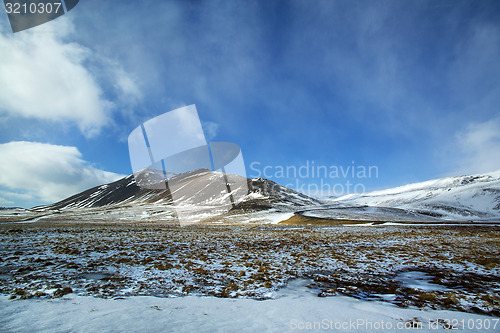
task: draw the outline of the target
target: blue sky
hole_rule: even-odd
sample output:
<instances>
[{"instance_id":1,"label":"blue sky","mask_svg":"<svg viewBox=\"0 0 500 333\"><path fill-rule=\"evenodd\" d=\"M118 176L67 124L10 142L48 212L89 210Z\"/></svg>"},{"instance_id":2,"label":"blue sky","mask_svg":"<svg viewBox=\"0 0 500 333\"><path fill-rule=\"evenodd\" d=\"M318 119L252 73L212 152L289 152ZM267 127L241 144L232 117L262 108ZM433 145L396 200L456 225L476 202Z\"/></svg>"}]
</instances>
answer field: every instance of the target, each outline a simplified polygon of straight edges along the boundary
<instances>
[{"instance_id":1,"label":"blue sky","mask_svg":"<svg viewBox=\"0 0 500 333\"><path fill-rule=\"evenodd\" d=\"M87 188L131 173L127 142L127 135L143 121L182 106L196 104L208 140L235 142L242 148L248 176L253 177L265 167L291 166L297 168L308 163L328 167L377 166L379 176L370 178L348 177L322 179L325 184L344 184L347 180L362 184L366 190L385 188L439 177L500 170L500 3L496 1L340 1L336 0L264 1L114 1L83 0L71 12L42 26L14 34L10 30L5 12L0 15L0 206L31 206L55 201ZM278 176L270 178L284 185L293 183L296 179ZM300 184L321 184L318 177L303 177Z\"/></svg>"}]
</instances>

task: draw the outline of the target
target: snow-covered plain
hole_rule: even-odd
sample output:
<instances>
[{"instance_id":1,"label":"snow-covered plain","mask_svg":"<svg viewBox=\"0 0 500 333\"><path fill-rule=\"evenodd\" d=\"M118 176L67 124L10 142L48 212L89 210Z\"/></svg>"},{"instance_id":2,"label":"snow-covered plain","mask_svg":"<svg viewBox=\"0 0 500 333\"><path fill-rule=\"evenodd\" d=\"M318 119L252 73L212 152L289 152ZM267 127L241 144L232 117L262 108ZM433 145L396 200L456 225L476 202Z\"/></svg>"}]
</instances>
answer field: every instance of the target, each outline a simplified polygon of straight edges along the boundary
<instances>
[{"instance_id":1,"label":"snow-covered plain","mask_svg":"<svg viewBox=\"0 0 500 333\"><path fill-rule=\"evenodd\" d=\"M312 279L310 290L321 297L351 296L358 299L385 301L402 307L417 306L422 308L454 310L496 316L500 314L500 263L498 259L500 232L497 226L430 226L426 225L325 227L293 226L261 223L196 225L184 227L168 224L95 223L91 224L59 223L39 223L0 224L0 293L16 299L54 299L73 292L81 296L94 296L107 298L145 296L177 297L182 296L213 296L225 298L249 298L257 300L270 299L290 281L298 279Z\"/></svg>"},{"instance_id":2,"label":"snow-covered plain","mask_svg":"<svg viewBox=\"0 0 500 333\"><path fill-rule=\"evenodd\" d=\"M0 286L0 332L69 332L104 331L160 332L267 331L274 332L324 330L341 331L409 331L430 332L452 329L470 332L500 332L500 231L498 227L500 204L500 173L486 175L454 177L338 199L326 205L262 179L251 180L256 187L246 198L245 204L230 212L203 217L203 223L180 227L176 221L176 211L160 193L139 191L131 177L92 189L53 205L30 210L0 210ZM321 218L333 221L331 225L318 223ZM452 225L442 221L475 222ZM359 226L342 224L360 221L365 225Z\"/></svg>"},{"instance_id":3,"label":"snow-covered plain","mask_svg":"<svg viewBox=\"0 0 500 333\"><path fill-rule=\"evenodd\" d=\"M344 296L328 297L318 297L304 286L310 281L298 280L290 282L288 287L272 294L274 299L262 301L250 299L235 299L191 296L171 298L144 296L110 299L87 297L70 294L58 299L9 300L6 296L0 296L0 331L5 332L199 332L283 332L306 331L383 332L392 331L426 332L447 331L454 327L457 331L476 332L498 332L500 328L499 318L461 312L441 310L424 310L413 308L400 308L387 303L363 301Z\"/></svg>"}]
</instances>

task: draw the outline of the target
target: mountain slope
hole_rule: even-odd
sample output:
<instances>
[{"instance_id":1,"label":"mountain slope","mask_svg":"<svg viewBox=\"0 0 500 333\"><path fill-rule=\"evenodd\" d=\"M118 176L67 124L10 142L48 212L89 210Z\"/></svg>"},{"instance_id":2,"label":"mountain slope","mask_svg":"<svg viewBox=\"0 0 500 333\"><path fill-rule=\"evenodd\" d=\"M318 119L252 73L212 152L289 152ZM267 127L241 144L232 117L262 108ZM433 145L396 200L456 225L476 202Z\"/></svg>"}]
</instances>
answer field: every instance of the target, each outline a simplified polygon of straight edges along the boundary
<instances>
[{"instance_id":1,"label":"mountain slope","mask_svg":"<svg viewBox=\"0 0 500 333\"><path fill-rule=\"evenodd\" d=\"M163 206L169 206L173 204L169 191L160 189L145 189L137 186L137 178L141 183L145 178L130 175L117 181L90 189L53 204L36 208L40 210L63 210L81 208L93 208L106 206L152 204ZM232 189L233 193L240 191L245 191L243 201L237 207L248 207L255 206L268 207L307 206L320 204L320 201L282 186L265 178L248 179L232 175L233 179L238 177L240 182L245 182L247 186ZM191 201L209 203L211 199L214 205L218 205L216 201L208 195L215 192L207 189L214 183L210 182L211 177L220 177L220 173L202 169L169 178L169 184L174 182L185 185L196 187L198 191L191 193L191 197L176 202L176 206ZM198 182L202 181L206 185L200 189ZM155 188L154 184L148 186ZM159 184L160 180L155 183ZM161 178L161 182L165 181Z\"/></svg>"},{"instance_id":2,"label":"mountain slope","mask_svg":"<svg viewBox=\"0 0 500 333\"><path fill-rule=\"evenodd\" d=\"M476 221L500 221L500 170L486 174L468 176L450 177L416 183L385 190L361 194L349 195L333 200L337 203L349 206L365 206L388 207L406 210L418 214L441 219L463 221L471 220Z\"/></svg>"}]
</instances>

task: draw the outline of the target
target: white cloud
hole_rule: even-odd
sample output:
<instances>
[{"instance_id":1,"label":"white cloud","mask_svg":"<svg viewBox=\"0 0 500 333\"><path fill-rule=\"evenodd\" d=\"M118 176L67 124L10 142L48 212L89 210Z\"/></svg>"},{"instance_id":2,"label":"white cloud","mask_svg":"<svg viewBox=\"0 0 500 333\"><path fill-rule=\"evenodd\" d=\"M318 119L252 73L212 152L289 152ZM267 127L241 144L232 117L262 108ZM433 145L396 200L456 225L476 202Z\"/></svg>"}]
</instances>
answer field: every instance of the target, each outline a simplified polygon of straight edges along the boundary
<instances>
[{"instance_id":1,"label":"white cloud","mask_svg":"<svg viewBox=\"0 0 500 333\"><path fill-rule=\"evenodd\" d=\"M115 87L118 92L122 94L122 98L129 100L132 102L139 100L142 96L142 94L138 87L132 79L131 79L121 66L115 65L113 69L114 73L114 77L116 78Z\"/></svg>"},{"instance_id":2,"label":"white cloud","mask_svg":"<svg viewBox=\"0 0 500 333\"><path fill-rule=\"evenodd\" d=\"M202 127L207 141L210 141L214 139L217 135L219 128L219 124L211 121L202 121Z\"/></svg>"},{"instance_id":3,"label":"white cloud","mask_svg":"<svg viewBox=\"0 0 500 333\"><path fill-rule=\"evenodd\" d=\"M14 34L0 33L0 48L2 52L2 60L0 64L0 114L20 117L74 123L87 136L98 134L102 127L110 124L112 110L120 104L130 104L131 100L137 100L141 95L139 89L118 64L108 66L111 62L79 44L66 41L72 34L73 27L70 21L63 17L49 24L52 31L44 31L46 25ZM103 83L116 91L117 97L112 103L105 95ZM101 77L103 72L105 77Z\"/></svg>"},{"instance_id":4,"label":"white cloud","mask_svg":"<svg viewBox=\"0 0 500 333\"><path fill-rule=\"evenodd\" d=\"M8 191L0 190L0 195L7 197L11 199L22 200L33 200L34 198L33 194L20 193Z\"/></svg>"},{"instance_id":5,"label":"white cloud","mask_svg":"<svg viewBox=\"0 0 500 333\"><path fill-rule=\"evenodd\" d=\"M464 172L471 173L479 173L493 171L500 169L500 118L495 118L486 122L469 124L466 129L457 135L457 139L460 147L463 154L459 158L462 162Z\"/></svg>"},{"instance_id":6,"label":"white cloud","mask_svg":"<svg viewBox=\"0 0 500 333\"><path fill-rule=\"evenodd\" d=\"M3 197L0 197L0 207L4 207L9 206L15 203L16 202L7 199Z\"/></svg>"},{"instance_id":7,"label":"white cloud","mask_svg":"<svg viewBox=\"0 0 500 333\"><path fill-rule=\"evenodd\" d=\"M35 142L18 141L0 144L0 186L7 188L11 191L2 191L2 195L11 199L16 197L15 191L24 193L18 194L27 198L34 197L41 201L49 203L60 200L94 186L117 180L124 176L118 174L97 169L82 159L82 155L76 147L54 145Z\"/></svg>"}]
</instances>

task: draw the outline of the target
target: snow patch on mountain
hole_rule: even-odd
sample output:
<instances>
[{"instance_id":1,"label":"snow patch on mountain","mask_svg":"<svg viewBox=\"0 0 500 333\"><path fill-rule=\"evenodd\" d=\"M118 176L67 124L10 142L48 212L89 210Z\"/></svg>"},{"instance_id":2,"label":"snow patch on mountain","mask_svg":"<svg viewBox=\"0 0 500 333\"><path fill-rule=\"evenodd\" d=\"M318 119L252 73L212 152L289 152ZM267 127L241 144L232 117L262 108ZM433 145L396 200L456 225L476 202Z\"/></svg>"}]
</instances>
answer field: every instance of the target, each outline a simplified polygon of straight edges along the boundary
<instances>
[{"instance_id":1,"label":"snow patch on mountain","mask_svg":"<svg viewBox=\"0 0 500 333\"><path fill-rule=\"evenodd\" d=\"M360 194L351 194L336 199L331 202L351 206L365 206L388 207L402 209L419 214L442 219L462 221L466 220L481 221L493 220L497 222L500 218L500 170L486 174L471 175L463 176L442 178L419 183L415 183L384 190Z\"/></svg>"}]
</instances>

